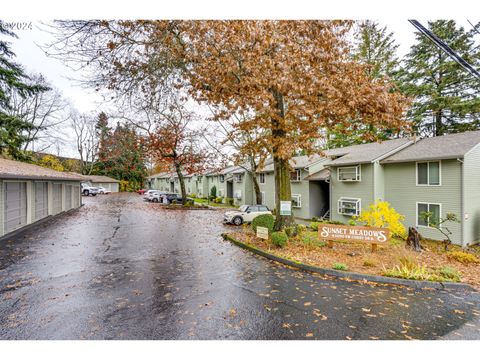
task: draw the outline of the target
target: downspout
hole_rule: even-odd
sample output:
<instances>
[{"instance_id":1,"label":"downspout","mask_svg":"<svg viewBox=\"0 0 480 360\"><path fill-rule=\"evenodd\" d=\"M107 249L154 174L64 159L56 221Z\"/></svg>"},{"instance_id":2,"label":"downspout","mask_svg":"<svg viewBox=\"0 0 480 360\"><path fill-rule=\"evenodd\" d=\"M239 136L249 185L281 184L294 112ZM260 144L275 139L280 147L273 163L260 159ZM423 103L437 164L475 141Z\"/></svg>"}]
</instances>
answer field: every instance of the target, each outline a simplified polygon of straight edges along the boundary
<instances>
[{"instance_id":1,"label":"downspout","mask_svg":"<svg viewBox=\"0 0 480 360\"><path fill-rule=\"evenodd\" d=\"M457 160L460 164L460 176L461 190L460 199L461 217L460 222L461 220L460 234L462 247L466 246L465 242L464 244L465 222L467 221L465 218L465 200L464 195L465 197L464 184L464 162L461 158L457 158Z\"/></svg>"}]
</instances>

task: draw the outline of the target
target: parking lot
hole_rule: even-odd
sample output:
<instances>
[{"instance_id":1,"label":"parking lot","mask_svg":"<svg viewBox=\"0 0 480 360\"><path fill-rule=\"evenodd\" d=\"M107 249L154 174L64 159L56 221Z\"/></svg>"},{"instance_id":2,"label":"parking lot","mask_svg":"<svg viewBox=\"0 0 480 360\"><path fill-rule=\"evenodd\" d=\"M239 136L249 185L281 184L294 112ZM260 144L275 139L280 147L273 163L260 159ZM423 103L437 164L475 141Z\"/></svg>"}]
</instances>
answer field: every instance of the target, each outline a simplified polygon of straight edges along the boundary
<instances>
[{"instance_id":1,"label":"parking lot","mask_svg":"<svg viewBox=\"0 0 480 360\"><path fill-rule=\"evenodd\" d=\"M163 205L144 202L141 195L121 193L82 198L85 206L0 243L0 339L395 339L418 338L435 339L446 335L451 338L480 338L479 321L480 297L478 293L410 289L390 286L358 283L322 277L284 267L256 256L222 240L220 235L227 228L222 222L223 210L167 210Z\"/></svg>"}]
</instances>

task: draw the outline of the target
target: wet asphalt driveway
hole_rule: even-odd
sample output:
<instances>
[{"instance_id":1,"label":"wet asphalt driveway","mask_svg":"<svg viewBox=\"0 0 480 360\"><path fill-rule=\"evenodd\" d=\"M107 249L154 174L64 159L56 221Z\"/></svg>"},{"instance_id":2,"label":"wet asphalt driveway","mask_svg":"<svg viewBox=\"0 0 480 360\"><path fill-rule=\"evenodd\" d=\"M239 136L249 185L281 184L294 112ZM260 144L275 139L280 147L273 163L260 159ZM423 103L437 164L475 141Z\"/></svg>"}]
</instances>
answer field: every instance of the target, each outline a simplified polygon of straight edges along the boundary
<instances>
[{"instance_id":1,"label":"wet asphalt driveway","mask_svg":"<svg viewBox=\"0 0 480 360\"><path fill-rule=\"evenodd\" d=\"M438 338L446 335L450 338L480 338L480 297L478 293L410 289L390 286L377 286L321 277L287 268L253 255L221 239L220 235L224 230L221 211L179 211L162 209L162 205L143 203L140 196L133 194L116 194L85 199L86 206L0 243L0 339L375 339Z\"/></svg>"}]
</instances>

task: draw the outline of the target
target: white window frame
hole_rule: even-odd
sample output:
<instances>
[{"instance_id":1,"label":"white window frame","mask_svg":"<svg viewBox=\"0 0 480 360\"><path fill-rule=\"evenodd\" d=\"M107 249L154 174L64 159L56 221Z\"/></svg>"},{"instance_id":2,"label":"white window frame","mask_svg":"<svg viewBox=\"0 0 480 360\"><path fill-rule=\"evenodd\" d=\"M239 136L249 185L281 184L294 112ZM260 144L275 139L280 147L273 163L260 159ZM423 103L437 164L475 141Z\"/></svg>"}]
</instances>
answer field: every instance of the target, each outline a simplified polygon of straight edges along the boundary
<instances>
[{"instance_id":1,"label":"white window frame","mask_svg":"<svg viewBox=\"0 0 480 360\"><path fill-rule=\"evenodd\" d=\"M360 182L361 180L361 165L357 165L355 166L348 166L338 167L337 170L337 181L340 182ZM350 180L344 180L340 179L340 170L342 170L343 169L355 169L356 179Z\"/></svg>"},{"instance_id":2,"label":"white window frame","mask_svg":"<svg viewBox=\"0 0 480 360\"><path fill-rule=\"evenodd\" d=\"M441 186L442 186L442 164L441 160L437 160L433 161L417 161L415 165L416 173L415 171L416 182L416 186L436 187ZM439 165L439 184L430 184L429 167L430 162L431 163L438 163ZM427 165L427 184L419 184L418 179L418 166L419 164L423 164L426 163Z\"/></svg>"},{"instance_id":3,"label":"white window frame","mask_svg":"<svg viewBox=\"0 0 480 360\"><path fill-rule=\"evenodd\" d=\"M234 178L235 182L240 183L242 182L242 174L234 174Z\"/></svg>"},{"instance_id":4,"label":"white window frame","mask_svg":"<svg viewBox=\"0 0 480 360\"><path fill-rule=\"evenodd\" d=\"M225 178L224 175L219 175L219 182L221 183L225 182Z\"/></svg>"},{"instance_id":5,"label":"white window frame","mask_svg":"<svg viewBox=\"0 0 480 360\"><path fill-rule=\"evenodd\" d=\"M432 229L432 226L430 226L430 222L428 222L427 226L423 225L419 225L418 220L419 216L418 209L418 205L421 204L427 205L428 209L427 212L430 212L430 205L438 205L439 207L439 218L443 217L442 216L442 204L440 203L435 203L424 201L418 201L420 202L416 202L416 207L415 211L416 217L416 227ZM440 228L442 227L440 224Z\"/></svg>"},{"instance_id":6,"label":"white window frame","mask_svg":"<svg viewBox=\"0 0 480 360\"><path fill-rule=\"evenodd\" d=\"M260 173L259 176L259 184L265 184L265 173Z\"/></svg>"},{"instance_id":7,"label":"white window frame","mask_svg":"<svg viewBox=\"0 0 480 360\"><path fill-rule=\"evenodd\" d=\"M301 169L295 169L296 177L296 179L292 179L291 176L292 171L290 174L290 181L293 182L300 182L301 180Z\"/></svg>"},{"instance_id":8,"label":"white window frame","mask_svg":"<svg viewBox=\"0 0 480 360\"><path fill-rule=\"evenodd\" d=\"M242 199L242 191L240 190L236 190L234 193L234 198L240 200Z\"/></svg>"},{"instance_id":9,"label":"white window frame","mask_svg":"<svg viewBox=\"0 0 480 360\"><path fill-rule=\"evenodd\" d=\"M359 216L361 212L361 198L353 198L345 197L341 197L338 199L337 206L337 212L339 215L348 216ZM352 202L356 202L357 207L356 212L356 214L350 214L344 213L339 210L343 207L341 207L341 202L346 202L344 201Z\"/></svg>"},{"instance_id":10,"label":"white window frame","mask_svg":"<svg viewBox=\"0 0 480 360\"><path fill-rule=\"evenodd\" d=\"M302 207L302 203L301 194L293 194L291 195L292 201L292 208L300 208ZM296 196L296 201L298 205L296 207L293 203L293 198L295 198Z\"/></svg>"}]
</instances>

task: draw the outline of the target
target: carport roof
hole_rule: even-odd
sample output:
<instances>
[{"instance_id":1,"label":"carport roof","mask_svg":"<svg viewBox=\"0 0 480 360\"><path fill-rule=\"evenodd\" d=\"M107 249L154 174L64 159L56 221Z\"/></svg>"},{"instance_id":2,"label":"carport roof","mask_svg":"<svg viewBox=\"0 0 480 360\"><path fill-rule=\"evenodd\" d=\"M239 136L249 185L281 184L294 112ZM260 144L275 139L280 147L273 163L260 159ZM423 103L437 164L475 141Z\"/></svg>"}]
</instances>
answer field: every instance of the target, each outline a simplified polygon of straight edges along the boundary
<instances>
[{"instance_id":1,"label":"carport roof","mask_svg":"<svg viewBox=\"0 0 480 360\"><path fill-rule=\"evenodd\" d=\"M17 161L0 158L0 178L5 179L18 179L61 180L81 181L84 179L81 175L67 172L62 172L47 168L42 167L32 164L25 163Z\"/></svg>"},{"instance_id":2,"label":"carport roof","mask_svg":"<svg viewBox=\"0 0 480 360\"><path fill-rule=\"evenodd\" d=\"M121 181L108 177L109 176L95 175L87 175L84 177L92 182L105 183L118 183Z\"/></svg>"}]
</instances>

